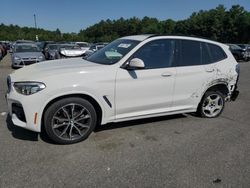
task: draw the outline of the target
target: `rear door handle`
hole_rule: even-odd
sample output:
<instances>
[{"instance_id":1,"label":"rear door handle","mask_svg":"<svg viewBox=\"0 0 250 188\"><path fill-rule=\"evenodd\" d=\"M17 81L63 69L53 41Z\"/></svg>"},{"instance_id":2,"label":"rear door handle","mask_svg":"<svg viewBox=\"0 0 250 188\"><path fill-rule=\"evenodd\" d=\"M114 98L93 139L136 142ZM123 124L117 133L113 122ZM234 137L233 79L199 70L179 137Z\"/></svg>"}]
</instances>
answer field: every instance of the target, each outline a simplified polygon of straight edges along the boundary
<instances>
[{"instance_id":1,"label":"rear door handle","mask_svg":"<svg viewBox=\"0 0 250 188\"><path fill-rule=\"evenodd\" d=\"M215 69L213 68L209 69L206 69L206 72L210 73L215 71Z\"/></svg>"},{"instance_id":2,"label":"rear door handle","mask_svg":"<svg viewBox=\"0 0 250 188\"><path fill-rule=\"evenodd\" d=\"M164 73L162 73L161 76L164 77L168 77L172 76L172 73L166 72Z\"/></svg>"}]
</instances>

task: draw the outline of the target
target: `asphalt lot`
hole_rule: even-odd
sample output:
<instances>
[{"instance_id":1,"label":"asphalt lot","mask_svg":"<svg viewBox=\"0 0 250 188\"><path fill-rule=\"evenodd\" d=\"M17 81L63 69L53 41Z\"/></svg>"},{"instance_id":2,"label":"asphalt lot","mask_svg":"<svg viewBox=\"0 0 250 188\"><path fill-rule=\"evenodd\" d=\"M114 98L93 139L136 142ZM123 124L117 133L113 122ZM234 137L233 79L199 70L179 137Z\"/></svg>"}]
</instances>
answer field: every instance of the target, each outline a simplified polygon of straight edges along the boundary
<instances>
[{"instance_id":1,"label":"asphalt lot","mask_svg":"<svg viewBox=\"0 0 250 188\"><path fill-rule=\"evenodd\" d=\"M72 145L54 145L44 136L13 126L6 113L7 108L4 96L6 88L6 75L12 71L10 67L10 57L6 56L0 63L0 188L11 187L106 187L183 187L226 187L239 188L250 188L250 62L240 63L241 69L239 88L241 92L237 101L226 104L225 112L217 119L202 119L189 114L147 119L106 125L90 135L86 141Z\"/></svg>"}]
</instances>

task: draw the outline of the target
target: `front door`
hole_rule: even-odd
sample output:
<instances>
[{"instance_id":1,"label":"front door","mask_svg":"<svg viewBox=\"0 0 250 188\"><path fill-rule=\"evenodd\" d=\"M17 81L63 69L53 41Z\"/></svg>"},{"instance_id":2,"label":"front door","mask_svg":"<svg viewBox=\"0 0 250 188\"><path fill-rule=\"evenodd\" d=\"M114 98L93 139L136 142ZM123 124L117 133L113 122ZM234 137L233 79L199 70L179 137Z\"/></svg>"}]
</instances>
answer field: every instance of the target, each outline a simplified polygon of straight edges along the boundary
<instances>
[{"instance_id":1,"label":"front door","mask_svg":"<svg viewBox=\"0 0 250 188\"><path fill-rule=\"evenodd\" d=\"M154 40L147 43L132 55L130 59L134 58L138 58L144 61L145 67L146 68L134 70L128 70L123 68L119 68L116 79L116 92L115 96L116 104L116 119L120 119L136 117L151 114L158 114L163 112L167 112L172 107L174 86L176 73L176 69L172 67L172 64L174 56L174 52L175 44L174 40L164 39L159 40Z\"/></svg>"}]
</instances>

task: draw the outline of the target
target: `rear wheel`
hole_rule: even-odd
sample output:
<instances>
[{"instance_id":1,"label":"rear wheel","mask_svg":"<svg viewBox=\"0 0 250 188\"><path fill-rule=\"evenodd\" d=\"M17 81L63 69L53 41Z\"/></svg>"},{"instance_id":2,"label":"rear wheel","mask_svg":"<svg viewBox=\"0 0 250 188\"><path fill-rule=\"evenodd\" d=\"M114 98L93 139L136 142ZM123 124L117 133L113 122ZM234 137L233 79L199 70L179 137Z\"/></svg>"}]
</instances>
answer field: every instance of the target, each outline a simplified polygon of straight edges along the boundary
<instances>
[{"instance_id":1,"label":"rear wheel","mask_svg":"<svg viewBox=\"0 0 250 188\"><path fill-rule=\"evenodd\" d=\"M225 100L223 95L221 92L217 91L207 91L204 95L199 105L197 112L201 117L212 118L218 117L222 112L224 108L225 104Z\"/></svg>"},{"instance_id":2,"label":"rear wheel","mask_svg":"<svg viewBox=\"0 0 250 188\"><path fill-rule=\"evenodd\" d=\"M62 99L54 103L46 110L44 118L45 129L47 134L51 139L57 143L62 144L70 144L78 142L84 140L88 137L95 127L97 122L97 117L95 109L91 103L84 99L75 97L68 98Z\"/></svg>"}]
</instances>

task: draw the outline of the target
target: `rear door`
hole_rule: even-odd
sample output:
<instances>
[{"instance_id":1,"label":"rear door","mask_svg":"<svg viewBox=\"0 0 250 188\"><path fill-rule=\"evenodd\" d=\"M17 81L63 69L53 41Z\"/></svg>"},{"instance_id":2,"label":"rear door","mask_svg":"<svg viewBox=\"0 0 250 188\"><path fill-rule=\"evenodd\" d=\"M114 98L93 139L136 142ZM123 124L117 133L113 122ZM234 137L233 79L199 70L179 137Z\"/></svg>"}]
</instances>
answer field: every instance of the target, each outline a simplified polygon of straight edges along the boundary
<instances>
[{"instance_id":1,"label":"rear door","mask_svg":"<svg viewBox=\"0 0 250 188\"><path fill-rule=\"evenodd\" d=\"M209 66L207 71L202 64L202 46L200 41L190 40L178 40L177 45L176 51L177 55L176 68L176 78L175 89L174 93L173 106L178 110L192 110L197 107L197 103L199 102L200 98L200 94L203 90L202 89L204 85L207 81L209 77L210 73Z\"/></svg>"}]
</instances>

